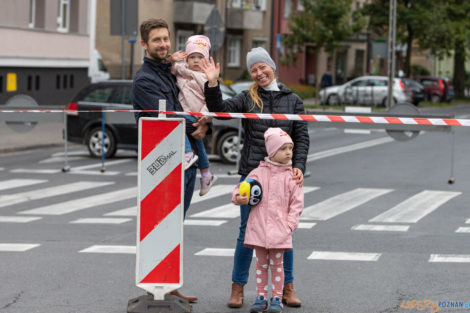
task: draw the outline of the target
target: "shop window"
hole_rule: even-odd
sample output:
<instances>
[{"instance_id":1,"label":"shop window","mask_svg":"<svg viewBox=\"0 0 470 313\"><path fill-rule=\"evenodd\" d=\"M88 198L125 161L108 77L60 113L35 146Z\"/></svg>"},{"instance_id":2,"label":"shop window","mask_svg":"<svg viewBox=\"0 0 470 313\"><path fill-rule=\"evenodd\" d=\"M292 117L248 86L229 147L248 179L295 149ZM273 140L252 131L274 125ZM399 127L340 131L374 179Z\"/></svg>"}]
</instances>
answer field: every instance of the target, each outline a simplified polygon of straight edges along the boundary
<instances>
[{"instance_id":1,"label":"shop window","mask_svg":"<svg viewBox=\"0 0 470 313\"><path fill-rule=\"evenodd\" d=\"M63 88L66 89L68 88L68 77L67 75L63 75Z\"/></svg>"},{"instance_id":2,"label":"shop window","mask_svg":"<svg viewBox=\"0 0 470 313\"><path fill-rule=\"evenodd\" d=\"M56 77L56 89L60 89L61 84L59 83L61 82L60 75L57 74Z\"/></svg>"},{"instance_id":3,"label":"shop window","mask_svg":"<svg viewBox=\"0 0 470 313\"><path fill-rule=\"evenodd\" d=\"M70 82L69 80L70 85L70 89L71 87L73 90L74 87L74 76L72 73L70 76Z\"/></svg>"},{"instance_id":4,"label":"shop window","mask_svg":"<svg viewBox=\"0 0 470 313\"><path fill-rule=\"evenodd\" d=\"M40 89L40 77L41 76L37 75L35 77L35 89L38 90Z\"/></svg>"},{"instance_id":5,"label":"shop window","mask_svg":"<svg viewBox=\"0 0 470 313\"><path fill-rule=\"evenodd\" d=\"M0 76L0 93L3 93L3 76Z\"/></svg>"}]
</instances>

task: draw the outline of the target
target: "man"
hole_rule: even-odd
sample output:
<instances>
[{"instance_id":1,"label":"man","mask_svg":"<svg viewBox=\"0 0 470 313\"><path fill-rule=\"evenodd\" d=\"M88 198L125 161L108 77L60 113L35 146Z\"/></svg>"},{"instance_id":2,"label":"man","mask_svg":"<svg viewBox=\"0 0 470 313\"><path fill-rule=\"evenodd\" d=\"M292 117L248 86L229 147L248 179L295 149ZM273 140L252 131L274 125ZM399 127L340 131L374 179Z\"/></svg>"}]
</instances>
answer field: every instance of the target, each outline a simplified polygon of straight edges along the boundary
<instances>
[{"instance_id":1,"label":"man","mask_svg":"<svg viewBox=\"0 0 470 313\"><path fill-rule=\"evenodd\" d=\"M152 18L143 22L140 26L141 40L141 44L145 51L144 63L136 74L133 84L132 94L133 98L133 107L137 110L158 110L158 104L160 99L166 99L166 111L183 111L182 107L178 100L179 89L176 85L176 79L171 73L171 63L167 61L171 49L170 34L168 25L165 20ZM196 169L194 166L185 170L184 193L184 212L185 216L190 204L195 185L196 173ZM192 124L186 123L186 133L191 140L195 139L199 140L203 138L208 130L209 126L200 122ZM140 117L146 116L149 117L158 117L158 112L137 112L135 115L137 122ZM196 302L198 298L184 296L176 290L169 293L187 300L190 302Z\"/></svg>"}]
</instances>

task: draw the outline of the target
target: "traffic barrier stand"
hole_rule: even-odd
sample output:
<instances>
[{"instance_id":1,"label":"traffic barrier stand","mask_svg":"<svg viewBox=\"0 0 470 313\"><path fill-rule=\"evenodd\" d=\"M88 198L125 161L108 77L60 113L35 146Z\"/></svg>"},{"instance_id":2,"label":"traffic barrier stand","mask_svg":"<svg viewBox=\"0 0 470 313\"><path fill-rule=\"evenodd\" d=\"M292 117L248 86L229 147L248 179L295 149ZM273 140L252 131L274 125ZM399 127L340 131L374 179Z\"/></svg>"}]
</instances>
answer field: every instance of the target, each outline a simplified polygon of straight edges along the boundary
<instances>
[{"instance_id":1,"label":"traffic barrier stand","mask_svg":"<svg viewBox=\"0 0 470 313\"><path fill-rule=\"evenodd\" d=\"M184 205L184 163L185 119L177 118L164 118L161 113L158 118L139 118L138 191L138 202L136 260L136 286L146 290L148 295L129 300L127 313L154 312L190 312L191 306L186 300L166 294L183 286L183 227ZM161 100L160 105L165 102Z\"/></svg>"}]
</instances>

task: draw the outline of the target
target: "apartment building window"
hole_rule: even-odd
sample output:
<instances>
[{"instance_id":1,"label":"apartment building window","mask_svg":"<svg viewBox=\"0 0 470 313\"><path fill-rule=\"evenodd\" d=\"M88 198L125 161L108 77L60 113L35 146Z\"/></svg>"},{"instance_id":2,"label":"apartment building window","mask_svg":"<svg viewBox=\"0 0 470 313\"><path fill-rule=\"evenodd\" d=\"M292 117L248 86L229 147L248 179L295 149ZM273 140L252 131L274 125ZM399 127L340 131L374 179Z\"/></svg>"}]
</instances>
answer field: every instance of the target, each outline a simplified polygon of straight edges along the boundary
<instances>
[{"instance_id":1,"label":"apartment building window","mask_svg":"<svg viewBox=\"0 0 470 313\"><path fill-rule=\"evenodd\" d=\"M240 0L232 0L231 5L232 8L241 8L242 6L242 2L244 1Z\"/></svg>"},{"instance_id":2,"label":"apartment building window","mask_svg":"<svg viewBox=\"0 0 470 313\"><path fill-rule=\"evenodd\" d=\"M58 31L61 32L67 32L69 31L70 23L70 0L59 0L58 15L57 21L58 23Z\"/></svg>"},{"instance_id":3,"label":"apartment building window","mask_svg":"<svg viewBox=\"0 0 470 313\"><path fill-rule=\"evenodd\" d=\"M266 0L253 0L254 8L252 8L258 10L262 11L266 11Z\"/></svg>"},{"instance_id":4,"label":"apartment building window","mask_svg":"<svg viewBox=\"0 0 470 313\"><path fill-rule=\"evenodd\" d=\"M283 17L285 18L289 18L290 14L291 14L292 4L292 0L284 0L284 13Z\"/></svg>"},{"instance_id":5,"label":"apartment building window","mask_svg":"<svg viewBox=\"0 0 470 313\"><path fill-rule=\"evenodd\" d=\"M28 25L30 28L34 28L35 27L35 23L36 7L36 0L30 0L29 3L29 23Z\"/></svg>"},{"instance_id":6,"label":"apartment building window","mask_svg":"<svg viewBox=\"0 0 470 313\"><path fill-rule=\"evenodd\" d=\"M303 12L305 9L303 5L301 0L298 0L297 5L297 11L299 11Z\"/></svg>"},{"instance_id":7,"label":"apartment building window","mask_svg":"<svg viewBox=\"0 0 470 313\"><path fill-rule=\"evenodd\" d=\"M266 39L262 38L255 38L254 40L253 38L252 44L252 48L261 47L265 49L266 49Z\"/></svg>"},{"instance_id":8,"label":"apartment building window","mask_svg":"<svg viewBox=\"0 0 470 313\"><path fill-rule=\"evenodd\" d=\"M193 34L192 31L178 30L176 36L176 51L181 50L185 51L185 44L188 38Z\"/></svg>"},{"instance_id":9,"label":"apartment building window","mask_svg":"<svg viewBox=\"0 0 470 313\"><path fill-rule=\"evenodd\" d=\"M241 52L241 39L239 38L230 38L228 42L228 61L227 66L232 67L238 67L240 66Z\"/></svg>"}]
</instances>

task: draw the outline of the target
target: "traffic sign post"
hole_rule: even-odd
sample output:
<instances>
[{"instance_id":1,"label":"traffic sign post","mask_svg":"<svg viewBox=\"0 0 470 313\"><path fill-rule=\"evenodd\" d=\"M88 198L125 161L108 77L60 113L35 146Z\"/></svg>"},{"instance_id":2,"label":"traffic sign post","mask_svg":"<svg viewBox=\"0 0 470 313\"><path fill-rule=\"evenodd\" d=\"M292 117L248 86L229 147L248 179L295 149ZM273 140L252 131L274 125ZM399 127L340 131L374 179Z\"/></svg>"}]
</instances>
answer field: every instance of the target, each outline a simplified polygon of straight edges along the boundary
<instances>
[{"instance_id":1,"label":"traffic sign post","mask_svg":"<svg viewBox=\"0 0 470 313\"><path fill-rule=\"evenodd\" d=\"M138 190L137 240L136 249L136 286L145 290L149 294L129 301L128 312L190 312L190 306L187 301L167 294L169 292L179 288L183 285L183 254L184 178L184 161L185 118L162 118L163 113L159 118L140 118L139 123Z\"/></svg>"}]
</instances>

